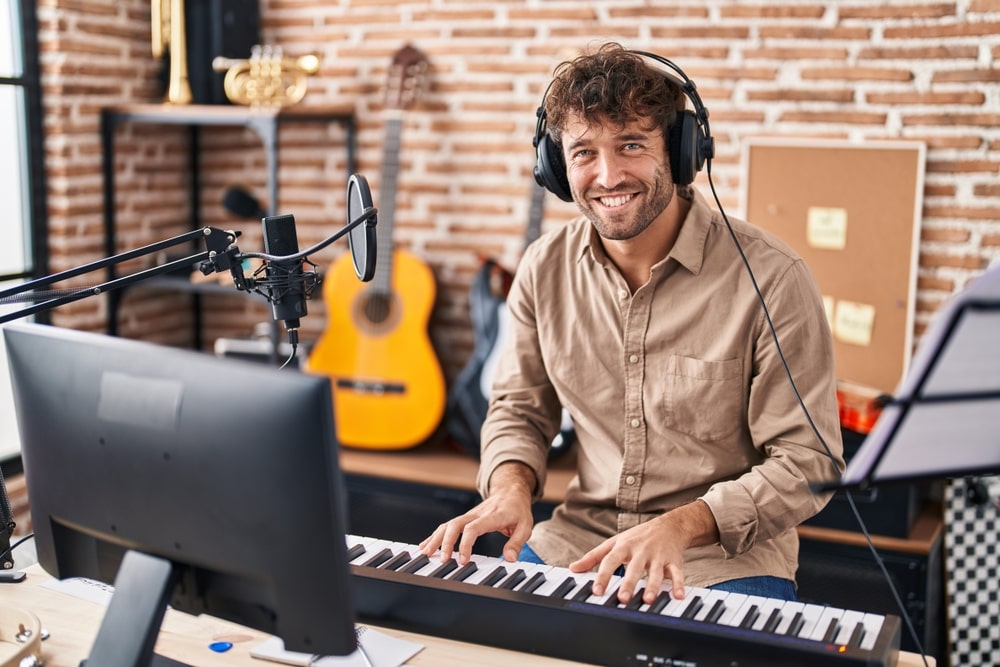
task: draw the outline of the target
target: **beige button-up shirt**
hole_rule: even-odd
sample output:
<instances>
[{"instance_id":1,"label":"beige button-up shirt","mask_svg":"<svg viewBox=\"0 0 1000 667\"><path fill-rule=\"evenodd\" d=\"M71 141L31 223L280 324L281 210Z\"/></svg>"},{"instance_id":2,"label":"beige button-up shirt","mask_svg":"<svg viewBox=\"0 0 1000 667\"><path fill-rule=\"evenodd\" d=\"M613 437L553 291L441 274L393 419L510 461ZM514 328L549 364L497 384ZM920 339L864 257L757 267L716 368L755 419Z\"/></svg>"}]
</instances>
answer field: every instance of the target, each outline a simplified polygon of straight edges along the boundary
<instances>
[{"instance_id":1,"label":"beige button-up shirt","mask_svg":"<svg viewBox=\"0 0 1000 667\"><path fill-rule=\"evenodd\" d=\"M684 570L687 585L705 586L740 577L768 575L794 579L799 552L795 526L820 510L830 497L813 495L809 482L832 479L843 466L831 334L818 288L804 261L781 240L743 221L730 220L768 307L790 374L823 440L816 437L795 397L752 282L720 214L693 188L692 205L670 254L654 266L648 282L633 293L606 254L589 221L581 218L540 238L526 250L508 298L511 331L498 363L490 409L483 431L479 489L485 498L492 470L505 461L522 461L535 472L539 494L546 476L547 444L559 430L562 405L572 415L578 439L578 468L564 501L549 520L536 524L528 544L549 564L566 566L606 538L699 497L709 505L720 530L721 544L688 550Z\"/></svg>"}]
</instances>

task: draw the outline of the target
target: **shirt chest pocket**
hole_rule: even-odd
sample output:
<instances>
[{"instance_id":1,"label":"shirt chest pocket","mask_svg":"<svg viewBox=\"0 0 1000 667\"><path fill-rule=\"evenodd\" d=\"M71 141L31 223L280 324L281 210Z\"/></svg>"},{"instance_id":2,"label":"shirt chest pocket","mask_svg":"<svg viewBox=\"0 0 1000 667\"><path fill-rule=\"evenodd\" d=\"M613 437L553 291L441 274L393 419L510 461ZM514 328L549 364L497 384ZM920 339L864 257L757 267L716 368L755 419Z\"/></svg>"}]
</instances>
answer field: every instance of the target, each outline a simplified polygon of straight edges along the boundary
<instances>
[{"instance_id":1,"label":"shirt chest pocket","mask_svg":"<svg viewBox=\"0 0 1000 667\"><path fill-rule=\"evenodd\" d=\"M745 421L743 410L745 392L742 379L742 362L738 359L711 361L674 355L669 358L665 376L660 380L663 384L662 403L665 423L669 428L705 441L716 441L733 434Z\"/></svg>"}]
</instances>

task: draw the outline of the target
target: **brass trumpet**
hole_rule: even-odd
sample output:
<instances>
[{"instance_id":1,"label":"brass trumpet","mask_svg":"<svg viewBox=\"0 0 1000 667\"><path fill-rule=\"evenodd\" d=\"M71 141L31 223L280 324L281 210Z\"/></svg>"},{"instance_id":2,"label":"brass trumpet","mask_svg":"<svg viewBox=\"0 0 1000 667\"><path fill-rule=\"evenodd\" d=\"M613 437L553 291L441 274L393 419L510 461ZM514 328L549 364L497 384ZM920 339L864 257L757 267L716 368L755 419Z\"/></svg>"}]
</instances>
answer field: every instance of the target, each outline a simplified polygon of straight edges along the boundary
<instances>
[{"instance_id":1,"label":"brass trumpet","mask_svg":"<svg viewBox=\"0 0 1000 667\"><path fill-rule=\"evenodd\" d=\"M155 58L161 58L165 53L169 55L169 66L168 85L164 101L171 104L187 104L191 102L192 96L188 75L185 23L184 0L151 0L151 35L152 53Z\"/></svg>"},{"instance_id":2,"label":"brass trumpet","mask_svg":"<svg viewBox=\"0 0 1000 667\"><path fill-rule=\"evenodd\" d=\"M307 89L307 75L314 74L318 71L320 62L316 55L308 55L293 59L284 57L281 47L254 45L251 50L251 57L245 60L228 58L220 56L213 59L213 71L226 73L223 84L225 94L231 102L250 106L286 106L297 103L304 97Z\"/></svg>"}]
</instances>

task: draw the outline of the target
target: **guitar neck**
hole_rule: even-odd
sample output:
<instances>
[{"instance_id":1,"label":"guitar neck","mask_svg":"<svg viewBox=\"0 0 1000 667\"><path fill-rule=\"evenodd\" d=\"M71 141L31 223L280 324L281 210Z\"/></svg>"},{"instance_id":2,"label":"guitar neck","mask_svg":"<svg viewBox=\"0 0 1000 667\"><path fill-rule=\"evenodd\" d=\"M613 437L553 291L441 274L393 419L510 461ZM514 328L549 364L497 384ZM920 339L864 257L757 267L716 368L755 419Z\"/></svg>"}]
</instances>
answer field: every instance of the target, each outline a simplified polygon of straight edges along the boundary
<instances>
[{"instance_id":1,"label":"guitar neck","mask_svg":"<svg viewBox=\"0 0 1000 667\"><path fill-rule=\"evenodd\" d=\"M535 182L530 201L529 218L525 238L525 248L540 236L546 190L547 189Z\"/></svg>"},{"instance_id":2,"label":"guitar neck","mask_svg":"<svg viewBox=\"0 0 1000 667\"><path fill-rule=\"evenodd\" d=\"M386 138L381 175L381 192L379 198L379 232L377 240L377 257L384 260L376 262L376 269L372 282L371 289L381 293L391 293L392 279L392 259L394 251L393 233L396 193L399 165L399 154L402 126L402 114L397 113L388 118Z\"/></svg>"}]
</instances>

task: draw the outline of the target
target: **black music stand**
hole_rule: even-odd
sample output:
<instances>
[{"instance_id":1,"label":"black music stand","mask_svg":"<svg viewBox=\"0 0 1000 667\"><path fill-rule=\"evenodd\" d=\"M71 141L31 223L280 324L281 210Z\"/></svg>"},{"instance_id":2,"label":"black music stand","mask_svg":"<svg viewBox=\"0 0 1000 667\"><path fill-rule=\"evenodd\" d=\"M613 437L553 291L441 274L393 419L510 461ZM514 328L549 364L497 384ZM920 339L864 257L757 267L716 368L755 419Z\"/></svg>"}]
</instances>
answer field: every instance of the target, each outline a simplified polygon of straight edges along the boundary
<instances>
[{"instance_id":1,"label":"black music stand","mask_svg":"<svg viewBox=\"0 0 1000 667\"><path fill-rule=\"evenodd\" d=\"M950 300L935 317L924 337L894 399L886 405L873 428L839 479L814 485L818 491L846 488L863 488L886 483L1000 473L1000 264L988 270Z\"/></svg>"}]
</instances>

